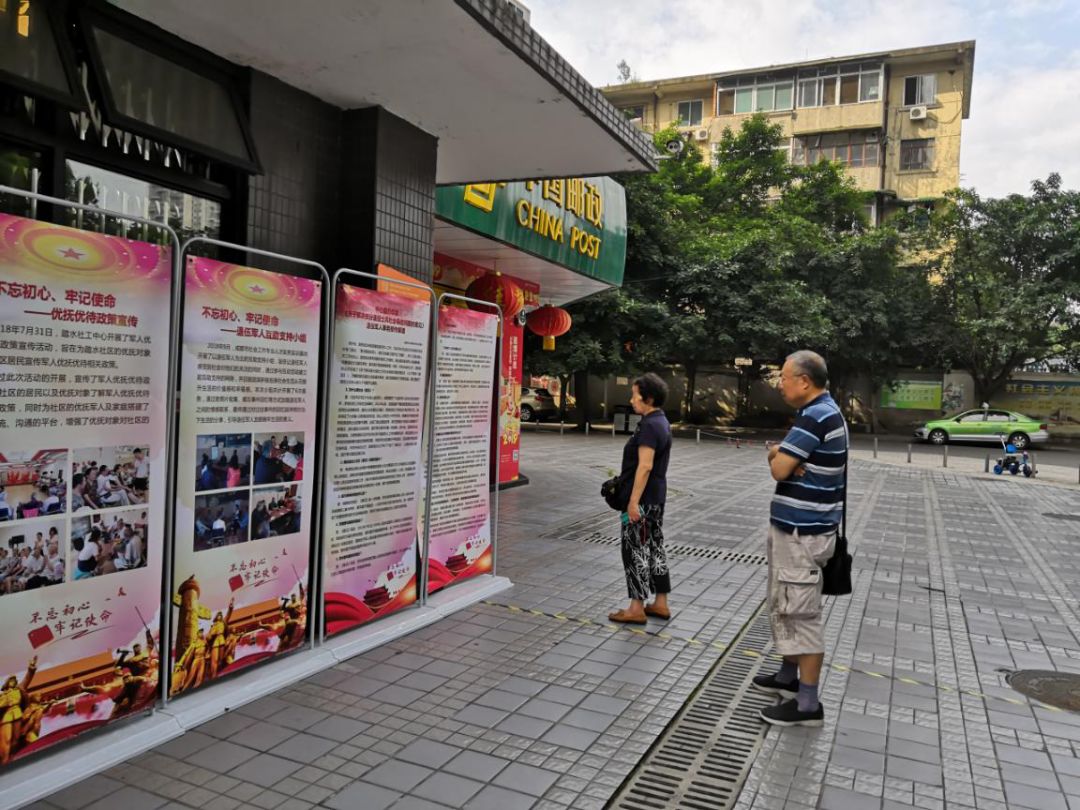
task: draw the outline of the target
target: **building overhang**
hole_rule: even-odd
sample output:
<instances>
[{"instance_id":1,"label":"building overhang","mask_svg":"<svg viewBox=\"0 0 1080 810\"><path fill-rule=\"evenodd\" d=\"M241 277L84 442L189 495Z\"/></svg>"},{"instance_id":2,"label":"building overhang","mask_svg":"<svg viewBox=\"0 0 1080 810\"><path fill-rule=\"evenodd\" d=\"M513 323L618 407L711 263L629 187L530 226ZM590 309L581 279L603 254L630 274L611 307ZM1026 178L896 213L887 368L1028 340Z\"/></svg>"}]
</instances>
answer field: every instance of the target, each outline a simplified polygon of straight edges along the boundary
<instances>
[{"instance_id":1,"label":"building overhang","mask_svg":"<svg viewBox=\"0 0 1080 810\"><path fill-rule=\"evenodd\" d=\"M345 110L379 105L438 139L438 184L653 171L656 165L652 143L561 57L530 26L506 0L451 0L419 2L328 0L311 3L280 0L110 0L115 5L176 36L236 64L259 70Z\"/></svg>"},{"instance_id":2,"label":"building overhang","mask_svg":"<svg viewBox=\"0 0 1080 810\"><path fill-rule=\"evenodd\" d=\"M568 303L622 283L626 255L627 225L625 190L608 176L538 181L442 186L436 192L435 251L538 284L544 301L556 304Z\"/></svg>"},{"instance_id":3,"label":"building overhang","mask_svg":"<svg viewBox=\"0 0 1080 810\"><path fill-rule=\"evenodd\" d=\"M434 233L434 250L485 268L537 284L540 288L542 302L563 305L616 286L584 275L558 264L528 253L515 246L504 243L436 217Z\"/></svg>"}]
</instances>

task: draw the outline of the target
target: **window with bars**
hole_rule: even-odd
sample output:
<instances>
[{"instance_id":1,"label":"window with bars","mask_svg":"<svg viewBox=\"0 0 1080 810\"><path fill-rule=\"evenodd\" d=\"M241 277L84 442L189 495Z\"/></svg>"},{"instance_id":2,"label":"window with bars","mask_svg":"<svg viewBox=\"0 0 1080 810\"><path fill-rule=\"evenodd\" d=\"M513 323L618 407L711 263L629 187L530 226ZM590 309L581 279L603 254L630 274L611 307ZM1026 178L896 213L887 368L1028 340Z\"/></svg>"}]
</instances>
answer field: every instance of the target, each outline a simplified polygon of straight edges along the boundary
<instances>
[{"instance_id":1,"label":"window with bars","mask_svg":"<svg viewBox=\"0 0 1080 810\"><path fill-rule=\"evenodd\" d=\"M822 160L834 161L853 168L871 167L880 165L880 145L878 135L874 130L853 132L826 133L815 135L795 137L792 149L792 163L799 165L811 165Z\"/></svg>"},{"instance_id":2,"label":"window with bars","mask_svg":"<svg viewBox=\"0 0 1080 810\"><path fill-rule=\"evenodd\" d=\"M901 141L900 160L900 170L927 170L933 168L934 157L935 139L929 138L925 139L910 139Z\"/></svg>"}]
</instances>

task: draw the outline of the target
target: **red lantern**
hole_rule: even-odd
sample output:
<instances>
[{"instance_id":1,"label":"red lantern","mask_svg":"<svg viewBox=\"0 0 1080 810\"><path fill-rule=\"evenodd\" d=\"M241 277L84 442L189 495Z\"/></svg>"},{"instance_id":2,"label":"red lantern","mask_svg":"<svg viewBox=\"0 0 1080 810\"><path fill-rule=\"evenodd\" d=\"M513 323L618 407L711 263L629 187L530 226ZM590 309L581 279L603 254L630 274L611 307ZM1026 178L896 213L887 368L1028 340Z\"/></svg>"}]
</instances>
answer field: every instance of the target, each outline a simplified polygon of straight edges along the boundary
<instances>
[{"instance_id":1,"label":"red lantern","mask_svg":"<svg viewBox=\"0 0 1080 810\"><path fill-rule=\"evenodd\" d=\"M504 318L509 320L516 316L524 307L524 292L514 281L497 272L486 274L475 279L470 283L466 291L468 297L496 304L500 307ZM470 308L483 309L477 305L470 304Z\"/></svg>"},{"instance_id":2,"label":"red lantern","mask_svg":"<svg viewBox=\"0 0 1080 810\"><path fill-rule=\"evenodd\" d=\"M544 305L529 313L527 317L527 324L534 333L543 337L543 350L552 352L555 348L555 338L564 334L571 328L572 318L566 310L549 305Z\"/></svg>"}]
</instances>

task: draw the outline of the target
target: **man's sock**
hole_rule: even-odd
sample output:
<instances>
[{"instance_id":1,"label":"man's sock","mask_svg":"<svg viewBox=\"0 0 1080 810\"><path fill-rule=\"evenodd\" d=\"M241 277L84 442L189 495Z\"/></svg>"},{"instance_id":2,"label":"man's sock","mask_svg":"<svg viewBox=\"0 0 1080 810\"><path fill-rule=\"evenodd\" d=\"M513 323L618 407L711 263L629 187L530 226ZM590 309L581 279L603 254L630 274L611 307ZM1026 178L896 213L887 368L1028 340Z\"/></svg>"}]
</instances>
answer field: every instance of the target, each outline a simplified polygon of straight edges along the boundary
<instances>
[{"instance_id":1,"label":"man's sock","mask_svg":"<svg viewBox=\"0 0 1080 810\"><path fill-rule=\"evenodd\" d=\"M816 711L819 705L817 684L810 685L799 681L797 698L798 708L800 712L811 712Z\"/></svg>"},{"instance_id":2,"label":"man's sock","mask_svg":"<svg viewBox=\"0 0 1080 810\"><path fill-rule=\"evenodd\" d=\"M778 682L785 684L793 684L797 681L798 675L798 670L797 663L784 660L780 669L775 677Z\"/></svg>"}]
</instances>

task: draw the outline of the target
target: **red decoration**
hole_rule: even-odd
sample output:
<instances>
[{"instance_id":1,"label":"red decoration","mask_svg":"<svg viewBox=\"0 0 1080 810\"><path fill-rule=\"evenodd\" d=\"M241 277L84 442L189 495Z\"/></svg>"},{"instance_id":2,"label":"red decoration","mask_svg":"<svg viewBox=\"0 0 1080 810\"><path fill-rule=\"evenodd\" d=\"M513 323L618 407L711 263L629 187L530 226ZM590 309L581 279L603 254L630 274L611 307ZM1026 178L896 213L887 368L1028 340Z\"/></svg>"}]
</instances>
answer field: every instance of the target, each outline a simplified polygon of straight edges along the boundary
<instances>
[{"instance_id":1,"label":"red decoration","mask_svg":"<svg viewBox=\"0 0 1080 810\"><path fill-rule=\"evenodd\" d=\"M500 307L504 318L509 320L516 316L524 307L524 291L511 279L497 272L487 274L474 279L469 285L466 291L468 297L496 304ZM470 308L482 310L480 306L470 304Z\"/></svg>"},{"instance_id":2,"label":"red decoration","mask_svg":"<svg viewBox=\"0 0 1080 810\"><path fill-rule=\"evenodd\" d=\"M555 338L564 334L571 328L572 318L566 310L549 305L544 305L529 313L527 317L527 325L534 333L543 337L543 350L552 351L555 347Z\"/></svg>"}]
</instances>

